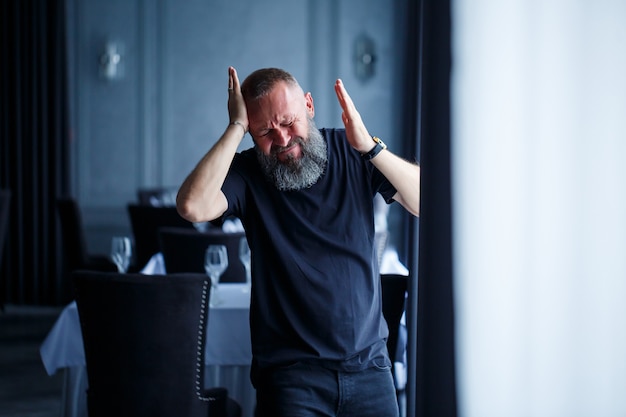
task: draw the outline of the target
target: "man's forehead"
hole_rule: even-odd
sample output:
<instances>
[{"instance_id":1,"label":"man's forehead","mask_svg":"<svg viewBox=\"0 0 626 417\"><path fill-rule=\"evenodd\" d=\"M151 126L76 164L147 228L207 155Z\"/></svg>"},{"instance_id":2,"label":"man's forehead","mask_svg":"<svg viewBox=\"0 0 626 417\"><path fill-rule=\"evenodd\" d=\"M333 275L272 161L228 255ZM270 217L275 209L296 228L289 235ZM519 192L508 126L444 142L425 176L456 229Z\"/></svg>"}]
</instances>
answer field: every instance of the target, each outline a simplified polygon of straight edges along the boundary
<instances>
[{"instance_id":1,"label":"man's forehead","mask_svg":"<svg viewBox=\"0 0 626 417\"><path fill-rule=\"evenodd\" d=\"M251 123L258 124L282 123L296 117L301 113L305 112L306 108L305 103L305 97L301 90L299 91L292 88L275 88L267 95L253 102L249 103L248 108L249 116Z\"/></svg>"}]
</instances>

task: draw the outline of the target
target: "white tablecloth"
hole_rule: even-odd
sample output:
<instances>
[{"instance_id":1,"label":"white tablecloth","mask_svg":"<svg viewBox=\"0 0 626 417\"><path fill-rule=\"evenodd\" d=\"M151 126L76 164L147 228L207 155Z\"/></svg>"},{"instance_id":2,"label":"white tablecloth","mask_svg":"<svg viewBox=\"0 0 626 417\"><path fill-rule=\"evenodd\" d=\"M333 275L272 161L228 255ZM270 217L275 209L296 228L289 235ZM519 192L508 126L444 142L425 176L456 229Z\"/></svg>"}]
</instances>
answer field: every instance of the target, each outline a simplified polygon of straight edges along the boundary
<instances>
[{"instance_id":1,"label":"white tablecloth","mask_svg":"<svg viewBox=\"0 0 626 417\"><path fill-rule=\"evenodd\" d=\"M254 408L255 396L249 378L251 355L249 324L249 293L246 284L220 284L219 296L223 303L210 308L205 353L205 386L223 386L229 389L229 396L238 401L244 410L244 417L252 417ZM48 374L52 375L59 370L65 371L65 383L63 393L62 417L86 417L86 394L87 380L85 370L85 359L78 313L75 302L71 302L62 312L40 348L40 356Z\"/></svg>"}]
</instances>

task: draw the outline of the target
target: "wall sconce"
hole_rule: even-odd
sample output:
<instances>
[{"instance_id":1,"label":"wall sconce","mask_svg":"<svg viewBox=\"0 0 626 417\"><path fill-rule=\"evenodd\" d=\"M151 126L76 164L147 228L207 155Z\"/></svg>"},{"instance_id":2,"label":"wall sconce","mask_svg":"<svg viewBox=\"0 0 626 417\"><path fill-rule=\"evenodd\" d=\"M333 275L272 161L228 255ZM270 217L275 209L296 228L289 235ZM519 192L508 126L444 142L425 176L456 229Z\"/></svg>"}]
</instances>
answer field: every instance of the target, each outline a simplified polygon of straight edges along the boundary
<instances>
[{"instance_id":1,"label":"wall sconce","mask_svg":"<svg viewBox=\"0 0 626 417\"><path fill-rule=\"evenodd\" d=\"M375 47L374 40L364 34L358 37L355 41L355 70L356 76L360 81L365 81L374 76L375 70L374 66L376 59Z\"/></svg>"},{"instance_id":2,"label":"wall sconce","mask_svg":"<svg viewBox=\"0 0 626 417\"><path fill-rule=\"evenodd\" d=\"M100 56L99 63L99 73L102 78L108 80L117 80L122 78L124 74L123 55L123 45L118 42L107 41L104 46L104 50Z\"/></svg>"}]
</instances>

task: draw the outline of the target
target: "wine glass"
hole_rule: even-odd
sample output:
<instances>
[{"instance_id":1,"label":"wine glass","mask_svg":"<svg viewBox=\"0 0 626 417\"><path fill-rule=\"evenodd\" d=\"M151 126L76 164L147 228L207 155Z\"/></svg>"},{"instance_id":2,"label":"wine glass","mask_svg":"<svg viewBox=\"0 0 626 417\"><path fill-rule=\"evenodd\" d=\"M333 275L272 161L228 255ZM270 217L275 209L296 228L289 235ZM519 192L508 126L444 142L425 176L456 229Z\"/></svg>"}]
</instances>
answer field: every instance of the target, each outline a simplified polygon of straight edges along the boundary
<instances>
[{"instance_id":1,"label":"wine glass","mask_svg":"<svg viewBox=\"0 0 626 417\"><path fill-rule=\"evenodd\" d=\"M251 285L251 252L246 238L242 237L239 244L239 258L244 266L246 274L246 282L248 289Z\"/></svg>"},{"instance_id":2,"label":"wine glass","mask_svg":"<svg viewBox=\"0 0 626 417\"><path fill-rule=\"evenodd\" d=\"M192 224L195 229L200 232L204 232L208 229L209 225L209 223L207 222L193 222Z\"/></svg>"},{"instance_id":3,"label":"wine glass","mask_svg":"<svg viewBox=\"0 0 626 417\"><path fill-rule=\"evenodd\" d=\"M214 306L219 304L219 301L217 293L219 280L221 276L228 267L228 255L226 245L209 245L206 250L205 257L205 270L207 274L210 277L212 285L210 302L210 306Z\"/></svg>"},{"instance_id":4,"label":"wine glass","mask_svg":"<svg viewBox=\"0 0 626 417\"><path fill-rule=\"evenodd\" d=\"M111 247L111 258L117 267L119 273L125 273L128 269L130 262L132 254L132 249L131 242L130 238L126 237L121 237L117 236L112 238Z\"/></svg>"}]
</instances>

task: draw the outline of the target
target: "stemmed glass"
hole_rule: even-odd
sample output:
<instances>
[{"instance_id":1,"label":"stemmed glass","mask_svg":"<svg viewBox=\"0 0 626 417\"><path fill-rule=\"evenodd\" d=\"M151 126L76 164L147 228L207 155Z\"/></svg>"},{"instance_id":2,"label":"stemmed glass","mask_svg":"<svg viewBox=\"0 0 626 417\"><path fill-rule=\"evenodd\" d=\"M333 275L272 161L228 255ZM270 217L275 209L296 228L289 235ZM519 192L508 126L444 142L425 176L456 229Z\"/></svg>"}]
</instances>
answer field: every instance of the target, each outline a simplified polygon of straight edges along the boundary
<instances>
[{"instance_id":1,"label":"stemmed glass","mask_svg":"<svg viewBox=\"0 0 626 417\"><path fill-rule=\"evenodd\" d=\"M239 248L239 258L244 266L246 273L246 278L247 288L250 288L251 284L251 252L246 238L242 237L240 241Z\"/></svg>"},{"instance_id":2,"label":"stemmed glass","mask_svg":"<svg viewBox=\"0 0 626 417\"><path fill-rule=\"evenodd\" d=\"M111 245L111 259L116 265L119 273L125 273L128 269L130 262L132 254L132 249L131 242L130 238L126 237L119 237L117 236L112 238Z\"/></svg>"},{"instance_id":3,"label":"stemmed glass","mask_svg":"<svg viewBox=\"0 0 626 417\"><path fill-rule=\"evenodd\" d=\"M219 280L221 276L228 267L228 255L226 245L209 245L206 250L205 257L205 270L207 274L210 277L212 285L210 300L210 306L215 306L220 303L217 293Z\"/></svg>"},{"instance_id":4,"label":"stemmed glass","mask_svg":"<svg viewBox=\"0 0 626 417\"><path fill-rule=\"evenodd\" d=\"M208 222L193 222L192 224L195 229L200 232L205 232L208 228L209 225Z\"/></svg>"}]
</instances>

